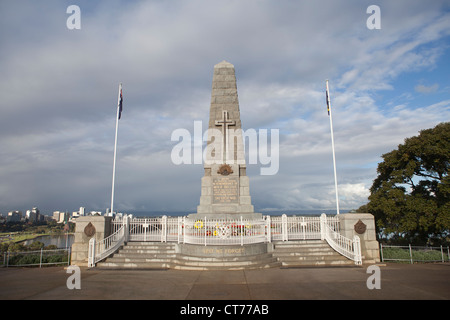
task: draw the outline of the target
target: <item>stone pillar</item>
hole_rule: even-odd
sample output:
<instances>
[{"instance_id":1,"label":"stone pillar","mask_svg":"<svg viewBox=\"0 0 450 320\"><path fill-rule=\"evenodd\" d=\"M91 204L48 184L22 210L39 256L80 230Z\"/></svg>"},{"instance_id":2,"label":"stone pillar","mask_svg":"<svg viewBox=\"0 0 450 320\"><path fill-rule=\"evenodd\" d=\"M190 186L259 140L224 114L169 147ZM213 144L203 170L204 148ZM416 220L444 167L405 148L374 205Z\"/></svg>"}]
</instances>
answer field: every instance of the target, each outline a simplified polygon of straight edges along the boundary
<instances>
[{"instance_id":1,"label":"stone pillar","mask_svg":"<svg viewBox=\"0 0 450 320\"><path fill-rule=\"evenodd\" d=\"M102 240L111 234L111 227L112 217L104 216L81 216L76 219L76 223L74 243L72 244L71 263L72 265L87 266L88 262L89 242L91 238L95 237L96 241L100 241Z\"/></svg>"},{"instance_id":2,"label":"stone pillar","mask_svg":"<svg viewBox=\"0 0 450 320\"><path fill-rule=\"evenodd\" d=\"M375 223L373 215L368 213L348 213L344 214L339 214L338 216L340 223L340 233L351 240L356 234L360 239L362 260L364 264L371 264L380 262L379 249L379 245L376 239L376 234Z\"/></svg>"}]
</instances>

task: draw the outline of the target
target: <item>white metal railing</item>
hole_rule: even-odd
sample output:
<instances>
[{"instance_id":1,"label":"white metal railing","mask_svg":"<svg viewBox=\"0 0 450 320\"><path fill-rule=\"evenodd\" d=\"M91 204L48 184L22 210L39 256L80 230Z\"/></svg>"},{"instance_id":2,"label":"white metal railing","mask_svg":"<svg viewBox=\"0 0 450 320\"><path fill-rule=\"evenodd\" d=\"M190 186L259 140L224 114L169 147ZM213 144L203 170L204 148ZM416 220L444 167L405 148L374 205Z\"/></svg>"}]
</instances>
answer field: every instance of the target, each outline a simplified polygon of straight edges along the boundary
<instances>
[{"instance_id":1,"label":"white metal railing","mask_svg":"<svg viewBox=\"0 0 450 320\"><path fill-rule=\"evenodd\" d=\"M163 229L163 223L162 219L158 218L135 218L130 221L128 235L130 241L159 241L163 242L164 238L162 233ZM120 223L120 219L118 222Z\"/></svg>"},{"instance_id":2,"label":"white metal railing","mask_svg":"<svg viewBox=\"0 0 450 320\"><path fill-rule=\"evenodd\" d=\"M294 240L302 240L321 239L321 217L289 216L284 215L271 217L270 227L271 237L272 240L279 240L283 241ZM329 217L327 221L328 224L333 231L339 232L339 221L337 217Z\"/></svg>"},{"instance_id":3,"label":"white metal railing","mask_svg":"<svg viewBox=\"0 0 450 320\"><path fill-rule=\"evenodd\" d=\"M233 220L213 219L207 219L206 217L203 219L194 220L185 218L183 225L183 233L182 235L183 243L206 245L239 245L268 242L268 239L266 233L267 224L265 219L244 219L242 218Z\"/></svg>"},{"instance_id":4,"label":"white metal railing","mask_svg":"<svg viewBox=\"0 0 450 320\"><path fill-rule=\"evenodd\" d=\"M239 218L232 220L210 219L206 218L194 220L187 217L168 217L136 218L129 220L128 241L143 241L176 242L180 243L226 245L231 244L243 244L263 242L297 240L322 239L321 217L289 216L284 215L280 216L265 216L261 219L247 219ZM339 233L339 217L326 217L326 223L333 232ZM123 225L123 219L119 218L113 221L113 233Z\"/></svg>"},{"instance_id":5,"label":"white metal railing","mask_svg":"<svg viewBox=\"0 0 450 320\"><path fill-rule=\"evenodd\" d=\"M95 237L91 238L89 242L88 267L94 267L96 263L104 259L117 250L122 246L127 239L128 220L129 219L125 218L122 223L121 227L120 227L113 233L109 236L100 241L96 241Z\"/></svg>"},{"instance_id":6,"label":"white metal railing","mask_svg":"<svg viewBox=\"0 0 450 320\"><path fill-rule=\"evenodd\" d=\"M246 219L240 218L231 220L215 219L193 219L186 217L168 217L136 218L132 219L126 216L114 219L112 223L112 235L97 243L93 237L89 243L89 266L94 266L99 261L111 254L127 241L144 241L173 242L202 245L239 245L277 241L320 239L325 241L336 251L354 261L358 265L362 263L360 241L357 236L350 240L339 233L339 220L338 216L330 217L323 214L319 217L291 216L265 216L261 219Z\"/></svg>"},{"instance_id":7,"label":"white metal railing","mask_svg":"<svg viewBox=\"0 0 450 320\"><path fill-rule=\"evenodd\" d=\"M129 228L127 233L128 241L156 241L160 242L175 241L180 242L180 237L182 233L182 217L172 217L162 216L164 217L142 218L134 218L129 221ZM113 220L113 231L120 227L123 224L121 219Z\"/></svg>"},{"instance_id":8,"label":"white metal railing","mask_svg":"<svg viewBox=\"0 0 450 320\"><path fill-rule=\"evenodd\" d=\"M339 233L333 230L327 222L328 219L325 214L322 214L320 218L321 220L321 239L326 241L334 250L348 258L354 261L356 265L361 265L362 261L360 241L359 237L355 235L353 239L346 238Z\"/></svg>"}]
</instances>

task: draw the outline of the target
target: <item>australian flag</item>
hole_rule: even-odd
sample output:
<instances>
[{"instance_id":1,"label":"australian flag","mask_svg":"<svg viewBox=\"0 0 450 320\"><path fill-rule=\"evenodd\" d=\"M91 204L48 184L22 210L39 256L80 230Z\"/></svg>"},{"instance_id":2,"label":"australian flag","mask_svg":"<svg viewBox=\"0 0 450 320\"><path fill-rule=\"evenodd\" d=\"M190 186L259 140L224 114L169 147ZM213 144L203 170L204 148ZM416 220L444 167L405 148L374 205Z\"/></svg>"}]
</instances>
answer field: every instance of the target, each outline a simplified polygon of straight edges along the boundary
<instances>
[{"instance_id":1,"label":"australian flag","mask_svg":"<svg viewBox=\"0 0 450 320\"><path fill-rule=\"evenodd\" d=\"M119 112L118 119L122 118L121 117L123 100L122 91L122 85L120 85L119 98L119 104L118 102Z\"/></svg>"},{"instance_id":2,"label":"australian flag","mask_svg":"<svg viewBox=\"0 0 450 320\"><path fill-rule=\"evenodd\" d=\"M326 90L326 100L328 115L330 115L330 108L329 103L328 90Z\"/></svg>"}]
</instances>

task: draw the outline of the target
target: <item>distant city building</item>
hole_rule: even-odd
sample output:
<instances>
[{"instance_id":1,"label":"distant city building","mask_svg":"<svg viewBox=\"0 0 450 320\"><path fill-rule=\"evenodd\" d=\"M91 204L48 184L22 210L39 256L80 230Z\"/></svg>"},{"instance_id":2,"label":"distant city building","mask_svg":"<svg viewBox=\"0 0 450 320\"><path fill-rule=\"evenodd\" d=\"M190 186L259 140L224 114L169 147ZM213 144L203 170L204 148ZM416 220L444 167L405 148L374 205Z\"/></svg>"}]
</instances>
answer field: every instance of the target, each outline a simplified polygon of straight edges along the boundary
<instances>
[{"instance_id":1,"label":"distant city building","mask_svg":"<svg viewBox=\"0 0 450 320\"><path fill-rule=\"evenodd\" d=\"M8 212L8 215L6 219L7 222L17 222L21 221L22 217L22 212L17 210L13 211Z\"/></svg>"},{"instance_id":2,"label":"distant city building","mask_svg":"<svg viewBox=\"0 0 450 320\"><path fill-rule=\"evenodd\" d=\"M79 216L84 216L85 214L85 207L80 207L79 212Z\"/></svg>"},{"instance_id":3,"label":"distant city building","mask_svg":"<svg viewBox=\"0 0 450 320\"><path fill-rule=\"evenodd\" d=\"M30 222L37 222L41 220L40 213L39 209L36 207L34 207L30 210L28 210L27 209L25 218Z\"/></svg>"},{"instance_id":4,"label":"distant city building","mask_svg":"<svg viewBox=\"0 0 450 320\"><path fill-rule=\"evenodd\" d=\"M58 223L63 223L67 222L69 218L69 214L68 212L54 211L53 214L53 219Z\"/></svg>"},{"instance_id":5,"label":"distant city building","mask_svg":"<svg viewBox=\"0 0 450 320\"><path fill-rule=\"evenodd\" d=\"M43 215L45 214L40 214L41 219L39 220L42 221L48 222L52 220L53 220L53 216Z\"/></svg>"},{"instance_id":6,"label":"distant city building","mask_svg":"<svg viewBox=\"0 0 450 320\"><path fill-rule=\"evenodd\" d=\"M53 220L58 221L59 221L60 211L54 211L52 216Z\"/></svg>"},{"instance_id":7,"label":"distant city building","mask_svg":"<svg viewBox=\"0 0 450 320\"><path fill-rule=\"evenodd\" d=\"M39 221L39 209L37 209L36 207L31 210L27 210L25 216L26 220L28 220L30 222L34 222Z\"/></svg>"}]
</instances>

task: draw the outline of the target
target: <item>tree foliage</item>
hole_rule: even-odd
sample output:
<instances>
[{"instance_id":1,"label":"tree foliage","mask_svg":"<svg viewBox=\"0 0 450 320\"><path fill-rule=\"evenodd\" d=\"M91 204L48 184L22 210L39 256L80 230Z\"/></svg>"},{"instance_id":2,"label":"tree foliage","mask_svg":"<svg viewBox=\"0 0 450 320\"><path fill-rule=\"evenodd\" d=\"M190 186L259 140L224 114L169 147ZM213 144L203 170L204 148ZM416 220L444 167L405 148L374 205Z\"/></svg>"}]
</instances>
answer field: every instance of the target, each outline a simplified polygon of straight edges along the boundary
<instances>
[{"instance_id":1,"label":"tree foliage","mask_svg":"<svg viewBox=\"0 0 450 320\"><path fill-rule=\"evenodd\" d=\"M396 237L402 237L411 243L441 243L449 235L450 225L450 179L449 175L450 147L450 122L442 123L431 129L422 130L418 136L405 139L404 143L399 145L397 149L383 155L383 162L379 163L377 170L378 175L371 188L371 194L367 205L368 211L375 215L378 231Z\"/></svg>"}]
</instances>

